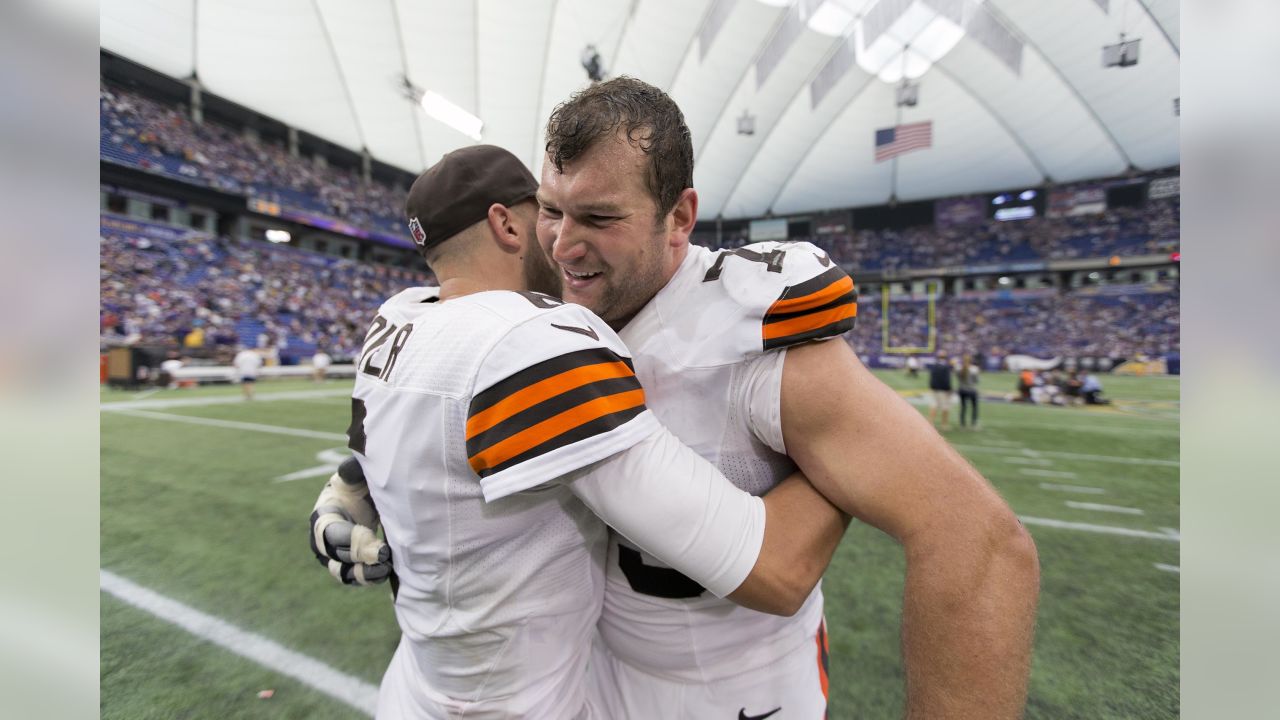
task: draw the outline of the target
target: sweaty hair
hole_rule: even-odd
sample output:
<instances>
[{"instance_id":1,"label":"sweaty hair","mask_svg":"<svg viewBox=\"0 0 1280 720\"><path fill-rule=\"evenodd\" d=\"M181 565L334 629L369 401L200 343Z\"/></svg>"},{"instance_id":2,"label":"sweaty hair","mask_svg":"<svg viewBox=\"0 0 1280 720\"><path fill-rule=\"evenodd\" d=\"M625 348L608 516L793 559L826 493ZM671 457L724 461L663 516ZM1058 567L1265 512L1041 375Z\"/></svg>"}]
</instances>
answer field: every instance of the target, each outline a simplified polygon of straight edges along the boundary
<instances>
[{"instance_id":1,"label":"sweaty hair","mask_svg":"<svg viewBox=\"0 0 1280 720\"><path fill-rule=\"evenodd\" d=\"M681 192L693 184L693 152L690 133L679 108L665 92L635 78L621 76L605 82L595 84L577 93L555 108L548 123L546 150L551 161L559 172L563 172L563 165L586 152L602 138L611 137L620 129L631 144L647 155L646 185L657 206L657 215L660 219L673 209Z\"/></svg>"}]
</instances>

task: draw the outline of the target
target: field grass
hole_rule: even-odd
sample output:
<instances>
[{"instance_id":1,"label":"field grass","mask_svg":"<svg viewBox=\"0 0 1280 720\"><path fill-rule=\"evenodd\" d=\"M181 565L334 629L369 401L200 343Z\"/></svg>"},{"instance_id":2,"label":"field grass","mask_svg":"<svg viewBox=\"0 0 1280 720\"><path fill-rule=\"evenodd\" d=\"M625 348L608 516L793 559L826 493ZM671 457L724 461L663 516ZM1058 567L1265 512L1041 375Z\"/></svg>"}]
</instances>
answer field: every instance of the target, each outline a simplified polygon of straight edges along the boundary
<instances>
[{"instance_id":1,"label":"field grass","mask_svg":"<svg viewBox=\"0 0 1280 720\"><path fill-rule=\"evenodd\" d=\"M110 404L138 399L150 405L185 398L237 398L238 388L223 386L146 394L102 391L101 566L129 580L376 685L399 637L385 591L341 588L315 563L307 546L307 516L326 474L280 483L279 477L318 466L346 443L339 438L348 423L347 382L261 382L257 402L145 408L149 415L132 415ZM1155 567L1179 565L1179 546L1178 435L1179 382L1175 379L1105 377L1106 389L1117 404L1103 408L1048 408L996 402L982 404L982 430L944 433L1024 517L1147 531L1170 541L1028 524L1039 548L1044 579L1027 718L1176 718L1179 713L1179 574ZM101 620L101 709L103 718L362 717L361 713L290 679L212 644L103 593ZM824 579L831 648L831 718L900 718L904 699L898 639L904 559L898 546L875 530L854 523ZM925 383L896 371L880 376L918 403ZM1012 393L1012 374L983 376L985 395ZM1067 500L1140 509L1141 515L1068 507ZM306 429L316 436L281 435L237 424ZM1084 494L1042 488L1042 483L1086 487L1104 491ZM281 392L306 393L306 397L272 399ZM276 690L269 700L256 696L263 689Z\"/></svg>"}]
</instances>

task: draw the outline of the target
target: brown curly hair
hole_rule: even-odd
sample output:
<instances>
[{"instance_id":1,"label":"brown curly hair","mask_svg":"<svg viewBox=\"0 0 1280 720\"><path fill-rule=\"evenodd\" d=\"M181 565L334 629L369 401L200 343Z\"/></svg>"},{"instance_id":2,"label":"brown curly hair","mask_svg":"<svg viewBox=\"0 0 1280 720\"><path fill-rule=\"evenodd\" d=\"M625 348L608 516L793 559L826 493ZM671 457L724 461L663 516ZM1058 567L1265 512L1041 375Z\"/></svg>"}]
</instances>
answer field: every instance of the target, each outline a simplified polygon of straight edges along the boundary
<instances>
[{"instance_id":1,"label":"brown curly hair","mask_svg":"<svg viewBox=\"0 0 1280 720\"><path fill-rule=\"evenodd\" d=\"M640 80L625 75L591 86L575 94L555 108L547 125L546 152L557 170L563 173L563 165L584 153L603 137L609 137L621 129L631 144L644 152L648 160L647 187L657 206L657 218L665 217L674 207L682 191L693 186L693 151L690 132L678 106L665 92Z\"/></svg>"}]
</instances>

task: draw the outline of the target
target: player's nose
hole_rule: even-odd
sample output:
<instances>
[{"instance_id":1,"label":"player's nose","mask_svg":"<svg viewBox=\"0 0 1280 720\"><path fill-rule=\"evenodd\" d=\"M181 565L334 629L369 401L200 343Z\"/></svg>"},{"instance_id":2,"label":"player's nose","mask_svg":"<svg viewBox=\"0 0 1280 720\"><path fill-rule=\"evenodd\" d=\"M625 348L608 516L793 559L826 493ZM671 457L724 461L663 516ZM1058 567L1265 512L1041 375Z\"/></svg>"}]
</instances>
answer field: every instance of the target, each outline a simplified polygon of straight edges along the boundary
<instances>
[{"instance_id":1,"label":"player's nose","mask_svg":"<svg viewBox=\"0 0 1280 720\"><path fill-rule=\"evenodd\" d=\"M572 264L585 257L587 250L584 228L570 217L566 216L560 219L559 230L551 246L550 254L553 260L562 264Z\"/></svg>"}]
</instances>

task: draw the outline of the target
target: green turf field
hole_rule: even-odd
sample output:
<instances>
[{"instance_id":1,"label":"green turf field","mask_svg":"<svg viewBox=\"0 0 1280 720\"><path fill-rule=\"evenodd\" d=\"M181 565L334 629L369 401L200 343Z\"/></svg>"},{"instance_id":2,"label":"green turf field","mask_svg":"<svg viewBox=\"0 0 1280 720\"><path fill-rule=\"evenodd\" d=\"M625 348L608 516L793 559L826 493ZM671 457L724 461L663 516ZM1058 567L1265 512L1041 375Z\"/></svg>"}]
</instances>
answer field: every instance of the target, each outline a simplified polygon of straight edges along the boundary
<instances>
[{"instance_id":1,"label":"green turf field","mask_svg":"<svg viewBox=\"0 0 1280 720\"><path fill-rule=\"evenodd\" d=\"M104 390L101 426L101 566L118 576L375 686L399 639L386 590L342 588L318 566L307 547L308 514L333 458L344 452L349 383L260 382L258 401L242 403L234 386L140 393ZM1107 408L1046 408L985 401L980 431L951 430L945 435L986 475L1027 523L1039 547L1043 582L1028 718L1176 718L1179 713L1179 563L1178 416L1179 384L1177 379L1104 377L1106 391L1117 403ZM101 616L101 708L103 718L362 718L362 712L103 592ZM868 527L854 523L824 580L831 650L831 718L895 718L901 715L904 694L897 639L904 561L896 544ZM925 379L888 371L880 376L909 397L923 399ZM985 375L982 392L995 396L1013 392L1012 374ZM1067 501L1105 507L1071 507Z\"/></svg>"}]
</instances>

